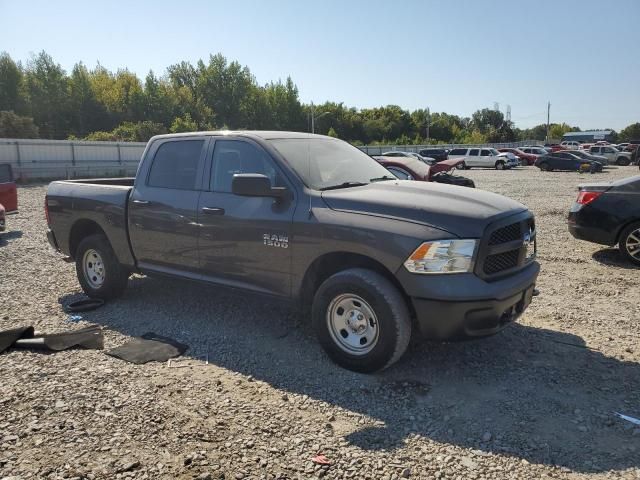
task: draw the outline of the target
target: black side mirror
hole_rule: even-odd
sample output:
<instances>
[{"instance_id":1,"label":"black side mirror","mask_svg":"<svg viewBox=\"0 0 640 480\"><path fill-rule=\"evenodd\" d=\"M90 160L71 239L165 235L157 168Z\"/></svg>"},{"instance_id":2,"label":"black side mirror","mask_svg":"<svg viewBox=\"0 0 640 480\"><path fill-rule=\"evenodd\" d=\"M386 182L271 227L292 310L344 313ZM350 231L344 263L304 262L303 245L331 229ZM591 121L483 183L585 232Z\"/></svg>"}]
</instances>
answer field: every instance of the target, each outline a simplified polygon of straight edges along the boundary
<instances>
[{"instance_id":1,"label":"black side mirror","mask_svg":"<svg viewBox=\"0 0 640 480\"><path fill-rule=\"evenodd\" d=\"M232 181L232 193L243 196L268 197L280 198L285 195L286 189L283 187L273 187L269 178L262 174L234 174Z\"/></svg>"}]
</instances>

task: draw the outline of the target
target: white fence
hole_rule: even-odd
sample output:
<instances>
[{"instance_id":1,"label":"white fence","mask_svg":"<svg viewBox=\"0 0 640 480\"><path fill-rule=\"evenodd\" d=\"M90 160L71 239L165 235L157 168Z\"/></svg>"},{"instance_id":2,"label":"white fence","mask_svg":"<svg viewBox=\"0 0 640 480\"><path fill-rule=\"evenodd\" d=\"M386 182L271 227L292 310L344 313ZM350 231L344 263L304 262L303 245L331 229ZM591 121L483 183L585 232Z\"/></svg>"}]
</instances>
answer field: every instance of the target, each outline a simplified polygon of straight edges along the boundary
<instances>
[{"instance_id":1,"label":"white fence","mask_svg":"<svg viewBox=\"0 0 640 480\"><path fill-rule=\"evenodd\" d=\"M15 177L21 181L29 181L33 180L109 176L134 176L146 143L140 142L97 142L50 140L0 139L0 163L8 163L12 165Z\"/></svg>"},{"instance_id":2,"label":"white fence","mask_svg":"<svg viewBox=\"0 0 640 480\"><path fill-rule=\"evenodd\" d=\"M0 163L11 163L14 174L19 181L26 182L34 180L120 176L134 176L146 144L142 142L97 142L54 140L0 139ZM497 148L543 143L536 141L478 145L403 145L359 146L361 150L371 155L377 155L392 150L414 152L427 148L484 147L488 146Z\"/></svg>"}]
</instances>

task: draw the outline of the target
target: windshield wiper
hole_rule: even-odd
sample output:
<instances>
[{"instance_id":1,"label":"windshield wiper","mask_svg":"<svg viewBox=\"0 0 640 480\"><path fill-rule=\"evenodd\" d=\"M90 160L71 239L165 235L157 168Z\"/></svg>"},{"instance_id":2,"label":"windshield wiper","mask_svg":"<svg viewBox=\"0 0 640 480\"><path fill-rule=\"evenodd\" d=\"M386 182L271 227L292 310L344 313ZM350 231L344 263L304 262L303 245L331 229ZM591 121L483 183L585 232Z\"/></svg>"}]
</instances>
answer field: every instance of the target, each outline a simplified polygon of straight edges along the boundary
<instances>
[{"instance_id":1,"label":"windshield wiper","mask_svg":"<svg viewBox=\"0 0 640 480\"><path fill-rule=\"evenodd\" d=\"M322 191L338 189L353 187L360 186L368 185L368 183L360 182L347 181L337 185L335 185L327 186L319 189Z\"/></svg>"},{"instance_id":2,"label":"windshield wiper","mask_svg":"<svg viewBox=\"0 0 640 480\"><path fill-rule=\"evenodd\" d=\"M383 176L370 179L370 182L384 181L387 180L397 180L397 178L392 176L385 175Z\"/></svg>"}]
</instances>

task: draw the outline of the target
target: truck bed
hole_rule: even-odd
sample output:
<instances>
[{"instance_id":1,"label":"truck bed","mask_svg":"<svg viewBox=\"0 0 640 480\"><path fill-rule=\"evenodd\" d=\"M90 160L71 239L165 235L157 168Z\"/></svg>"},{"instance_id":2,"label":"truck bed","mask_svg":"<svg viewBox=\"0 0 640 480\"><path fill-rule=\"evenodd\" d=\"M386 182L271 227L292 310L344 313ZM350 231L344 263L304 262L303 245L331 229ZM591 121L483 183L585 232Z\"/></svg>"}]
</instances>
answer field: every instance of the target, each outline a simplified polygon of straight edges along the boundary
<instances>
[{"instance_id":1,"label":"truck bed","mask_svg":"<svg viewBox=\"0 0 640 480\"><path fill-rule=\"evenodd\" d=\"M135 261L129 243L127 209L128 199L134 183L134 178L106 178L102 179L72 180L55 181L50 184L47 193L47 202L51 228L61 251L73 257L76 244L74 239L88 232L104 232L120 262L125 265L135 267ZM87 229L83 234L76 229Z\"/></svg>"}]
</instances>

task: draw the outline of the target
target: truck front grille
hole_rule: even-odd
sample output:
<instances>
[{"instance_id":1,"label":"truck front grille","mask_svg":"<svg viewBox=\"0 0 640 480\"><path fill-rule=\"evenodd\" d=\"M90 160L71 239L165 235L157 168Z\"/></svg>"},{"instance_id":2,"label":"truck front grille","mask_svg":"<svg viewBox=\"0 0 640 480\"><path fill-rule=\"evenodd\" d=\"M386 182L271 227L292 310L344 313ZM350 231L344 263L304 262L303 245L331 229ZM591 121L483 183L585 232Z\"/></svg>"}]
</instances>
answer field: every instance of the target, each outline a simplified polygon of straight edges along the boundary
<instances>
[{"instance_id":1,"label":"truck front grille","mask_svg":"<svg viewBox=\"0 0 640 480\"><path fill-rule=\"evenodd\" d=\"M481 243L476 270L477 274L488 280L496 279L518 271L525 267L534 260L536 245L535 221L530 212L524 212L516 217L515 222L513 217L508 220L499 221L489 226Z\"/></svg>"},{"instance_id":2,"label":"truck front grille","mask_svg":"<svg viewBox=\"0 0 640 480\"><path fill-rule=\"evenodd\" d=\"M518 265L519 249L497 254L489 255L484 262L484 270L485 274L490 275L498 273L502 271L517 267Z\"/></svg>"}]
</instances>

